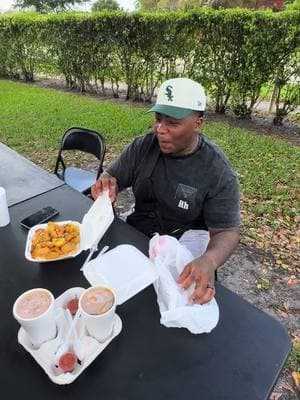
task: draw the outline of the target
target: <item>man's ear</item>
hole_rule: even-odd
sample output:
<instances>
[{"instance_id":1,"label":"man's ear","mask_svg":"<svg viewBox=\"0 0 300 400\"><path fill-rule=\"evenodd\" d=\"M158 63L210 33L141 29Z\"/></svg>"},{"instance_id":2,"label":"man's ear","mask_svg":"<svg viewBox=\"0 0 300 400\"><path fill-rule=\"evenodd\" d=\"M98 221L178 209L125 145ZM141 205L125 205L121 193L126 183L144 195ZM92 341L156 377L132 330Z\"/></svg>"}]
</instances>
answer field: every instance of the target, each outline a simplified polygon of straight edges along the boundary
<instances>
[{"instance_id":1,"label":"man's ear","mask_svg":"<svg viewBox=\"0 0 300 400\"><path fill-rule=\"evenodd\" d=\"M202 127L204 123L204 118L202 117L198 117L196 121L195 120L196 125L196 129L200 129Z\"/></svg>"}]
</instances>

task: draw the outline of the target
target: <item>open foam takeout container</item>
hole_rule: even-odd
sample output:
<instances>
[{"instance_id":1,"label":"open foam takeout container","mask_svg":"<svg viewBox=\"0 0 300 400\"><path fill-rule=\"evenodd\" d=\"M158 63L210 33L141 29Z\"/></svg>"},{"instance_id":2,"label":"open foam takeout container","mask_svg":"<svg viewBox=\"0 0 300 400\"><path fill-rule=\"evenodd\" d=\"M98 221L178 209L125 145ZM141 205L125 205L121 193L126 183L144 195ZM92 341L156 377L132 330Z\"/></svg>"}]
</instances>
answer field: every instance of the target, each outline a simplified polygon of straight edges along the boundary
<instances>
[{"instance_id":1,"label":"open foam takeout container","mask_svg":"<svg viewBox=\"0 0 300 400\"><path fill-rule=\"evenodd\" d=\"M47 227L47 223L36 225L29 230L26 243L25 252L25 256L29 261L36 262L48 262L60 260L77 256L81 251L96 248L98 243L105 233L111 224L114 218L114 215L111 202L108 195L108 192L104 192L101 196L98 197L89 210L84 216L81 223L74 221L59 221L54 223L59 225L63 225L70 223L77 225L80 229L80 241L76 249L72 252L65 255L52 259L40 258L33 258L31 254L32 240L35 233L38 229L42 229Z\"/></svg>"}]
</instances>

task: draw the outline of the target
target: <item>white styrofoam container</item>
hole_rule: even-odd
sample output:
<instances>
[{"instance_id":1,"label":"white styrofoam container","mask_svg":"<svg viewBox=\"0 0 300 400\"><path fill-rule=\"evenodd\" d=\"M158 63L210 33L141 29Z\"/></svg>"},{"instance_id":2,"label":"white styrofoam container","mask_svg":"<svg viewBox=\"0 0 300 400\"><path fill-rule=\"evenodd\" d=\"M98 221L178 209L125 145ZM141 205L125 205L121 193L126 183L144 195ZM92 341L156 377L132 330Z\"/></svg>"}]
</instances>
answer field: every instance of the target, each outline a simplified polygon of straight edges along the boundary
<instances>
[{"instance_id":1,"label":"white styrofoam container","mask_svg":"<svg viewBox=\"0 0 300 400\"><path fill-rule=\"evenodd\" d=\"M117 304L120 305L154 282L158 277L156 269L153 262L134 246L126 244L118 246L102 255L98 256L84 266L83 271L85 277L92 286L101 285L101 284L110 286L116 294Z\"/></svg>"},{"instance_id":2,"label":"white styrofoam container","mask_svg":"<svg viewBox=\"0 0 300 400\"><path fill-rule=\"evenodd\" d=\"M39 349L33 349L29 339L26 333L22 327L19 329L18 336L18 341L31 355L42 368L51 380L55 383L60 385L69 384L73 382L92 362L109 344L121 331L122 327L122 322L119 316L115 313L115 318L113 332L110 338L101 344L95 339L88 335L82 320L83 319L79 319L77 327L77 333L84 347L85 355L81 363L76 365L75 371L64 373L54 366L55 353L60 343L59 334L56 338L42 344ZM66 304L70 299L80 295L84 289L82 288L78 287L76 288L70 288L55 300L55 308L61 307L65 308ZM64 325L59 329L65 330Z\"/></svg>"},{"instance_id":3,"label":"white styrofoam container","mask_svg":"<svg viewBox=\"0 0 300 400\"><path fill-rule=\"evenodd\" d=\"M59 225L63 225L68 223L72 223L78 226L80 230L80 242L78 245L76 250L66 255L54 259L34 258L31 255L32 239L36 231L42 228L46 228L47 224L48 223L36 225L29 230L25 248L25 256L29 261L41 263L42 262L48 262L71 258L77 256L81 251L97 247L98 243L105 233L111 224L114 218L114 215L111 202L107 192L104 192L92 205L88 212L83 217L82 223L75 221L59 221L54 223Z\"/></svg>"},{"instance_id":4,"label":"white styrofoam container","mask_svg":"<svg viewBox=\"0 0 300 400\"><path fill-rule=\"evenodd\" d=\"M77 256L83 249L82 245L83 243L83 236L82 232L81 225L78 221L62 221L54 222L58 225L64 225L70 223L71 223L79 227L80 231L80 242L77 246L76 250L64 256L59 257L54 259L47 259L39 257L40 258L33 258L31 254L32 240L37 230L41 229L45 229L47 227L47 223L41 224L36 225L29 230L26 243L25 250L25 256L29 261L42 263L43 262L48 262L55 261L63 259L71 258Z\"/></svg>"}]
</instances>

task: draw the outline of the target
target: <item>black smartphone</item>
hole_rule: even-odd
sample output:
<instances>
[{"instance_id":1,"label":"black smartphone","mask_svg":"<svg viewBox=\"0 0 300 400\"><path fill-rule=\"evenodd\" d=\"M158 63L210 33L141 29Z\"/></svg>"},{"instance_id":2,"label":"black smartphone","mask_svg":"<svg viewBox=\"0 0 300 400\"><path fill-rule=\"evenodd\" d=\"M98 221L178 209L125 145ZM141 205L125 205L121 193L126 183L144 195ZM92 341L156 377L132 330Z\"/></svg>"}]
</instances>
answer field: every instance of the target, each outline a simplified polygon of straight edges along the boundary
<instances>
[{"instance_id":1,"label":"black smartphone","mask_svg":"<svg viewBox=\"0 0 300 400\"><path fill-rule=\"evenodd\" d=\"M55 216L59 214L59 211L55 209L50 206L48 206L44 208L27 217L20 221L20 224L24 227L28 229L38 224L44 223L45 222L49 220Z\"/></svg>"}]
</instances>

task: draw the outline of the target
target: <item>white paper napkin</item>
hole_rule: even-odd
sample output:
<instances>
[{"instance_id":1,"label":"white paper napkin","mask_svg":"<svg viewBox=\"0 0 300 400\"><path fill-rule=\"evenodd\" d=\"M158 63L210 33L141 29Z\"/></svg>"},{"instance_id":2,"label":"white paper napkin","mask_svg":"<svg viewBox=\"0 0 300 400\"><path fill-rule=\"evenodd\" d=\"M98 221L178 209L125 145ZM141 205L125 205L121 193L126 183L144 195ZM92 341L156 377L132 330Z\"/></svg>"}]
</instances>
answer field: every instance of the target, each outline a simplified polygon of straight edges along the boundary
<instances>
[{"instance_id":1,"label":"white paper napkin","mask_svg":"<svg viewBox=\"0 0 300 400\"><path fill-rule=\"evenodd\" d=\"M6 192L4 188L2 187L0 187L0 227L3 227L9 224L10 220L9 214L8 211L8 205L6 196Z\"/></svg>"}]
</instances>

